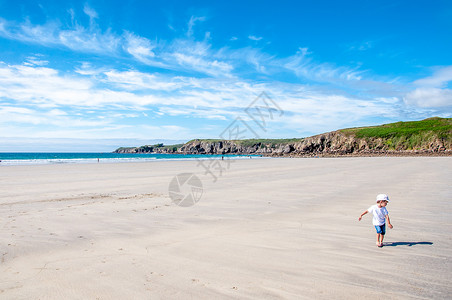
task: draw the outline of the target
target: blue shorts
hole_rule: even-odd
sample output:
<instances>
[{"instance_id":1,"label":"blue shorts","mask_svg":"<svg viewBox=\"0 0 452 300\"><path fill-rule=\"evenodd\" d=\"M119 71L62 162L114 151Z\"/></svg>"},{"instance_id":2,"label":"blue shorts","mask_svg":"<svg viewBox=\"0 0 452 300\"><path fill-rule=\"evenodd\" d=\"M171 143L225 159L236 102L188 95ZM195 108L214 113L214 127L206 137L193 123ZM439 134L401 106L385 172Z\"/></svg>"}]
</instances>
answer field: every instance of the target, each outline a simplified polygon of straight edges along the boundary
<instances>
[{"instance_id":1,"label":"blue shorts","mask_svg":"<svg viewBox=\"0 0 452 300\"><path fill-rule=\"evenodd\" d=\"M376 225L375 227L378 235L379 234L385 235L385 224L381 225Z\"/></svg>"}]
</instances>

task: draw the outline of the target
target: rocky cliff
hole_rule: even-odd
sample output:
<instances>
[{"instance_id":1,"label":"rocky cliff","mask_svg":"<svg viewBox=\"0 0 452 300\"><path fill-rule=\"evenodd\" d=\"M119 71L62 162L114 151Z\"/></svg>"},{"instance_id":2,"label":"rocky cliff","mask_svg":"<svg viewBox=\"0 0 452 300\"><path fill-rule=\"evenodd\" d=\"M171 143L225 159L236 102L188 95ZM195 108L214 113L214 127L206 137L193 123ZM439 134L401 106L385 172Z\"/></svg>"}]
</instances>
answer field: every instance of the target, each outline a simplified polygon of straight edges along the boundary
<instances>
[{"instance_id":1,"label":"rocky cliff","mask_svg":"<svg viewBox=\"0 0 452 300\"><path fill-rule=\"evenodd\" d=\"M272 143L258 142L244 145L239 141L213 141L194 140L187 143L178 150L177 153L192 154L234 154L276 156L325 156L348 155L405 155L428 154L439 154L452 155L452 145L437 137L433 137L424 144L414 148L405 147L401 145L394 147L383 138L358 138L354 135L346 134L340 131L336 131L301 139L298 141L282 143Z\"/></svg>"},{"instance_id":2,"label":"rocky cliff","mask_svg":"<svg viewBox=\"0 0 452 300\"><path fill-rule=\"evenodd\" d=\"M114 152L121 153L169 153L192 154L218 154L223 155L232 154L278 156L326 156L349 155L452 155L452 119L433 118L414 122L400 122L378 126L347 129L335 131L301 139L279 140L193 140L181 145L167 146L159 145L159 147L145 146L134 148L120 148Z\"/></svg>"},{"instance_id":3,"label":"rocky cliff","mask_svg":"<svg viewBox=\"0 0 452 300\"><path fill-rule=\"evenodd\" d=\"M177 153L178 149L184 144L172 145L165 146L162 144L158 144L156 145L148 145L137 147L121 147L115 150L114 153L138 153L136 154L145 153Z\"/></svg>"}]
</instances>

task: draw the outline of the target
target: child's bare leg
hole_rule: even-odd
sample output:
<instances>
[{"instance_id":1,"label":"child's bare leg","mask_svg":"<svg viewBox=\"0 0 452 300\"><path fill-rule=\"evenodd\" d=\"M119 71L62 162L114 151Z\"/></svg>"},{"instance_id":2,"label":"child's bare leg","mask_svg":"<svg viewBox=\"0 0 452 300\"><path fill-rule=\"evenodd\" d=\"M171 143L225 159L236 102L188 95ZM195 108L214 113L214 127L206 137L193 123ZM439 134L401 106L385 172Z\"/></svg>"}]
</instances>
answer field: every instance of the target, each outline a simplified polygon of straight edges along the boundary
<instances>
[{"instance_id":1,"label":"child's bare leg","mask_svg":"<svg viewBox=\"0 0 452 300\"><path fill-rule=\"evenodd\" d=\"M378 247L380 244L380 238L381 234L377 233L376 235L377 239L376 244Z\"/></svg>"},{"instance_id":2,"label":"child's bare leg","mask_svg":"<svg viewBox=\"0 0 452 300\"><path fill-rule=\"evenodd\" d=\"M383 245L383 242L384 236L382 233L380 236L380 244Z\"/></svg>"}]
</instances>

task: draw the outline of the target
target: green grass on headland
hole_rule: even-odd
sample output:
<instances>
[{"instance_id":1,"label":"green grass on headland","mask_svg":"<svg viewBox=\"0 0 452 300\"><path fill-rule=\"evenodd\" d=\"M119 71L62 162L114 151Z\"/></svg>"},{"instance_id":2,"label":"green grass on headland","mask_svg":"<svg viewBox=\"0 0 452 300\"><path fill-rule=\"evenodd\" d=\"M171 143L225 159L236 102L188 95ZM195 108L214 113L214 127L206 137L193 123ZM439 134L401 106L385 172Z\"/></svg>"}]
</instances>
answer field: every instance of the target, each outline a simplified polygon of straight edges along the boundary
<instances>
[{"instance_id":1,"label":"green grass on headland","mask_svg":"<svg viewBox=\"0 0 452 300\"><path fill-rule=\"evenodd\" d=\"M399 122L375 126L354 128L339 130L345 133L354 133L356 137L361 138L370 137L385 138L389 138L401 136L406 136L423 132L433 132L446 137L452 131L452 118L440 118L436 117L419 121L403 122Z\"/></svg>"},{"instance_id":2,"label":"green grass on headland","mask_svg":"<svg viewBox=\"0 0 452 300\"><path fill-rule=\"evenodd\" d=\"M364 127L344 129L339 131L348 135L353 134L358 138L362 138L367 140L379 138L384 140L386 145L390 148L402 147L408 149L413 149L424 145L433 139L439 139L445 142L451 142L452 136L452 118L443 118L435 117L419 121L403 122L390 123L378 126Z\"/></svg>"}]
</instances>

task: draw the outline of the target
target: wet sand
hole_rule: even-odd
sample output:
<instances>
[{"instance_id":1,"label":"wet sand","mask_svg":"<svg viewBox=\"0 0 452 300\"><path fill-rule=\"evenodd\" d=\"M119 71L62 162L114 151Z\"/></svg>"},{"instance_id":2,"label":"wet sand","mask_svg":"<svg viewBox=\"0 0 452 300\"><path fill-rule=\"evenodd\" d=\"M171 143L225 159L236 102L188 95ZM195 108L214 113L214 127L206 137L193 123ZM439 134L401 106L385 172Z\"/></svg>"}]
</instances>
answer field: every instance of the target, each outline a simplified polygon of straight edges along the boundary
<instances>
[{"instance_id":1,"label":"wet sand","mask_svg":"<svg viewBox=\"0 0 452 300\"><path fill-rule=\"evenodd\" d=\"M450 278L452 267L452 185L452 157L375 157L371 158L302 158L238 160L225 167L220 176L217 169L211 169L218 177L216 181L195 161L103 164L79 164L28 166L0 166L0 299L166 299L303 299L314 298L335 299L366 298L371 299L390 298L448 299L452 293ZM175 175L183 172L196 174L203 183L202 198L192 207L179 207L168 197L168 185ZM391 199L388 208L394 229L388 230L383 249L375 246L375 232L368 214L358 223L358 216L373 203L378 193L387 193Z\"/></svg>"}]
</instances>

